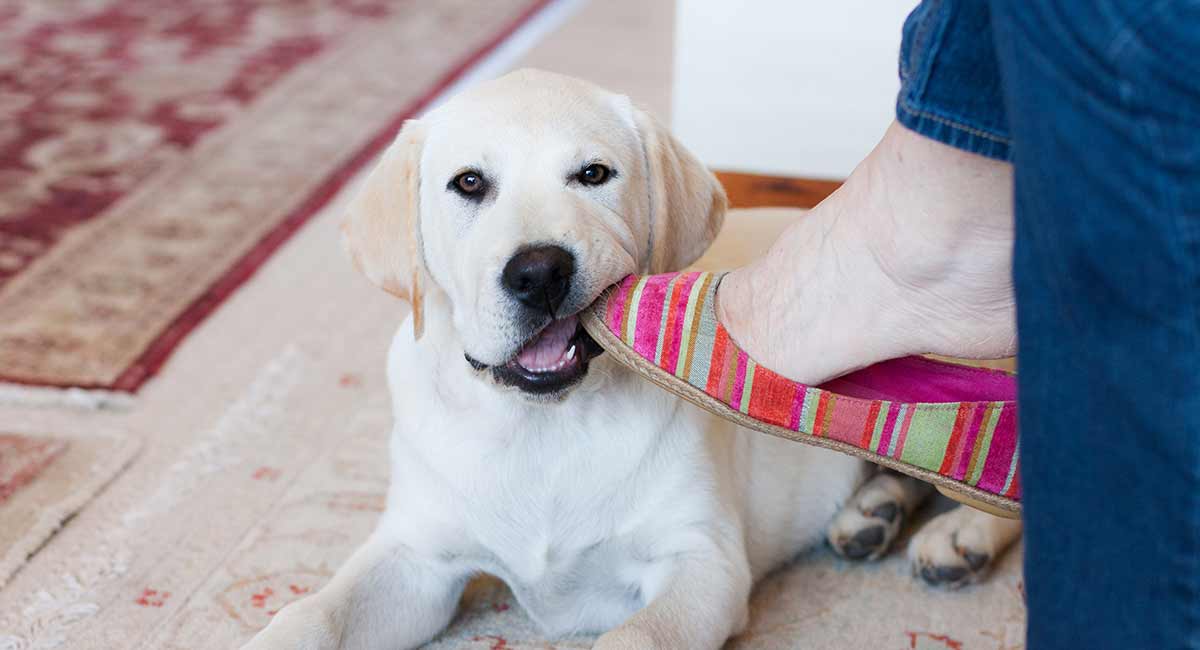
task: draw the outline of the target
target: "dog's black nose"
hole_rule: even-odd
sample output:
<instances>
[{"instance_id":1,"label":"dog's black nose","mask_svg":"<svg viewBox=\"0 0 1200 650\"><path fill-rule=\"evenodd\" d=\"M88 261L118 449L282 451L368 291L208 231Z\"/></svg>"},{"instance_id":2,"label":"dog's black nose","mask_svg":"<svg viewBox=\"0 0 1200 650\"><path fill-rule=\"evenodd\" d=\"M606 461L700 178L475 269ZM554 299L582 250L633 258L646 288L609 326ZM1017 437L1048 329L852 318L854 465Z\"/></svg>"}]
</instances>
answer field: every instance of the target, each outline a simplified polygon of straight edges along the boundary
<instances>
[{"instance_id":1,"label":"dog's black nose","mask_svg":"<svg viewBox=\"0 0 1200 650\"><path fill-rule=\"evenodd\" d=\"M568 251L558 246L543 245L523 250L514 255L506 264L502 274L502 284L511 295L524 305L554 315L568 293L575 268L574 256Z\"/></svg>"}]
</instances>

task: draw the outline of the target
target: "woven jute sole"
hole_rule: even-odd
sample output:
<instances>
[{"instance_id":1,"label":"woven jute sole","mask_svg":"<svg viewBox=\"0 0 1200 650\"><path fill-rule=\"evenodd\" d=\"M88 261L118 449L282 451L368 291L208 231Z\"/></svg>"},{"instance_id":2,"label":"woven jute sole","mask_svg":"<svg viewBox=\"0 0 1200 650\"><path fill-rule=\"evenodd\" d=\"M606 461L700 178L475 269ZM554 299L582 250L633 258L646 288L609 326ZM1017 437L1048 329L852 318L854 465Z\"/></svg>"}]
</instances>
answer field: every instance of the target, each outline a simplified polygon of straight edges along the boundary
<instances>
[{"instance_id":1,"label":"woven jute sole","mask_svg":"<svg viewBox=\"0 0 1200 650\"><path fill-rule=\"evenodd\" d=\"M942 493L955 500L988 513L1008 518L1020 518L1021 503L948 478L938 473L908 464L896 459L879 455L840 441L806 434L756 420L732 408L701 390L667 372L635 353L609 329L603 320L602 314L607 312L606 306L611 292L606 291L593 305L580 313L581 323L594 340L618 361L664 389L724 419L749 429L797 442L840 452L871 462L932 484Z\"/></svg>"}]
</instances>

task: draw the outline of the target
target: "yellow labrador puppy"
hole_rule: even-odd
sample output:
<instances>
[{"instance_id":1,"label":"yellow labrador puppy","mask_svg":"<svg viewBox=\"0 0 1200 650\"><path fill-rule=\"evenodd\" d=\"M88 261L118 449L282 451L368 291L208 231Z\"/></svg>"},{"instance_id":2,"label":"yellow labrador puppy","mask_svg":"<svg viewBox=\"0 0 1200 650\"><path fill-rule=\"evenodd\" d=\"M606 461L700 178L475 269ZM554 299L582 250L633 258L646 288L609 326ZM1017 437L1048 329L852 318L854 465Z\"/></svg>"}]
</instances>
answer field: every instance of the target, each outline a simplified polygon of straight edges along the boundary
<instances>
[{"instance_id":1,"label":"yellow labrador puppy","mask_svg":"<svg viewBox=\"0 0 1200 650\"><path fill-rule=\"evenodd\" d=\"M847 456L739 430L648 384L603 355L574 316L625 274L683 269L704 251L722 225L727 200L716 179L662 127L628 100L572 78L522 70L474 89L404 127L353 203L344 226L345 242L360 271L381 287L412 302L413 313L396 335L387 362L395 419L391 440L392 486L377 530L321 591L283 609L247 649L410 649L432 638L452 619L464 584L481 571L504 578L528 613L551 636L601 631L597 649L716 649L746 625L749 592L756 579L829 533L839 552L866 557L882 553L925 490L907 478L870 472L864 463Z\"/></svg>"}]
</instances>

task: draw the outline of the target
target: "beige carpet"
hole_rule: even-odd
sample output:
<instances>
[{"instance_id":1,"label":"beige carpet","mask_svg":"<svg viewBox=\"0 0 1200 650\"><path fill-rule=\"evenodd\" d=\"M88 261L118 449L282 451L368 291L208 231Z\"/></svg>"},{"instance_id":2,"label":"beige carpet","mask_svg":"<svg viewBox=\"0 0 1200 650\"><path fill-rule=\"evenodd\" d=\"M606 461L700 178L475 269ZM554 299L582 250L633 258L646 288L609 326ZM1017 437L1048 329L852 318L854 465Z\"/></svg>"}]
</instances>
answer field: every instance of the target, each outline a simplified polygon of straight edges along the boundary
<instances>
[{"instance_id":1,"label":"beige carpet","mask_svg":"<svg viewBox=\"0 0 1200 650\"><path fill-rule=\"evenodd\" d=\"M0 472L17 479L0 486L0 588L58 530L61 525L94 497L132 458L138 447L137 440L121 434L94 432L85 437L0 434ZM9 469L25 474L20 465L35 471L25 476L11 476Z\"/></svg>"},{"instance_id":2,"label":"beige carpet","mask_svg":"<svg viewBox=\"0 0 1200 650\"><path fill-rule=\"evenodd\" d=\"M126 430L144 445L134 462L0 589L0 650L65 649L228 650L250 636L279 606L318 587L370 531L380 509L386 480L384 445L390 418L383 376L383 354L405 308L355 274L337 247L336 204L315 218L183 344L159 376L144 387L135 407L120 412L0 407L0 427L86 437L100 430ZM1023 613L1020 594L1019 553L1009 553L988 583L954 594L928 589L911 579L900 553L873 565L845 564L818 548L756 590L752 628L734 648L1010 649L1022 647ZM601 71L662 114L670 72L670 1L606 0L590 4L526 60L568 72L610 59L621 66ZM433 648L508 649L587 648L588 639L543 641L503 590L487 582L473 587L462 615ZM592 45L613 42L615 29L624 46L600 58ZM762 223L778 213L755 213ZM741 212L732 221L755 218Z\"/></svg>"}]
</instances>

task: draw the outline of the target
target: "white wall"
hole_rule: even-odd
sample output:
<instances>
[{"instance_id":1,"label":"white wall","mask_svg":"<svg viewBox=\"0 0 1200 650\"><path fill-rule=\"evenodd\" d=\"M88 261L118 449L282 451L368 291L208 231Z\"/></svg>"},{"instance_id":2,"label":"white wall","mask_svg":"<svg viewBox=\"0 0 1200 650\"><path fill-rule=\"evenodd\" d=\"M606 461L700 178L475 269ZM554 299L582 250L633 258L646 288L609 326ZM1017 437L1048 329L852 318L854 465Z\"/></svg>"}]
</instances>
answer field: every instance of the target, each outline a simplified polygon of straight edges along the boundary
<instances>
[{"instance_id":1,"label":"white wall","mask_svg":"<svg viewBox=\"0 0 1200 650\"><path fill-rule=\"evenodd\" d=\"M917 0L677 0L672 128L685 144L714 169L815 178L844 178L874 145L892 119L898 86L897 59L902 23Z\"/></svg>"}]
</instances>

